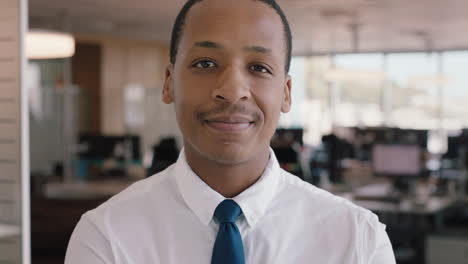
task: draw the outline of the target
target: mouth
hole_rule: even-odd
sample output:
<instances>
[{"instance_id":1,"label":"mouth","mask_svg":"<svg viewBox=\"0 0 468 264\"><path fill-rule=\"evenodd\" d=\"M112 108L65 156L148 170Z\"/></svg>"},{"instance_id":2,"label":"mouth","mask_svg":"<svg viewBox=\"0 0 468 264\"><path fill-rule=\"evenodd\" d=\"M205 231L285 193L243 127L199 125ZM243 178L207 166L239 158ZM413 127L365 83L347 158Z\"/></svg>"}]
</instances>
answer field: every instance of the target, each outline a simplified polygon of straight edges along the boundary
<instances>
[{"instance_id":1,"label":"mouth","mask_svg":"<svg viewBox=\"0 0 468 264\"><path fill-rule=\"evenodd\" d=\"M220 117L216 117L205 119L203 122L211 128L221 132L242 132L246 130L255 124L255 122L249 118L241 116L224 116Z\"/></svg>"}]
</instances>

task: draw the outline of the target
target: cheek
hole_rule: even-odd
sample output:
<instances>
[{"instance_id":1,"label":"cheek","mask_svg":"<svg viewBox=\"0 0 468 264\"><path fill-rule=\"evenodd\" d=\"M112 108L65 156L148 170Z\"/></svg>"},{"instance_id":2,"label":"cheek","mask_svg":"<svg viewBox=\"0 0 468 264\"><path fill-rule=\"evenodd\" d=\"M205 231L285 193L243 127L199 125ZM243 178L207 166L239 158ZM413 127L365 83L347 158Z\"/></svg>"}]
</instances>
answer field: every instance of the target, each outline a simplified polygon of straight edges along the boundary
<instances>
[{"instance_id":1,"label":"cheek","mask_svg":"<svg viewBox=\"0 0 468 264\"><path fill-rule=\"evenodd\" d=\"M271 88L269 89L264 89L256 92L255 96L257 99L256 101L258 106L261 110L264 116L265 126L271 129L276 128L281 111L281 106L283 95L283 91L282 93L281 87L277 87Z\"/></svg>"},{"instance_id":2,"label":"cheek","mask_svg":"<svg viewBox=\"0 0 468 264\"><path fill-rule=\"evenodd\" d=\"M175 99L174 101L177 119L180 128L185 137L191 137L194 132L199 128L199 124L195 114L203 105L206 105L209 100L210 96L208 89L199 89L207 86L205 86L198 82L194 82L186 79L182 82L178 83L174 90ZM191 132L188 134L189 130Z\"/></svg>"},{"instance_id":3,"label":"cheek","mask_svg":"<svg viewBox=\"0 0 468 264\"><path fill-rule=\"evenodd\" d=\"M193 117L193 113L196 102L197 93L194 93L193 91L195 87L187 86L187 83L180 82L176 84L178 85L174 85L174 101L176 114L179 125L183 130L189 129L192 127Z\"/></svg>"},{"instance_id":4,"label":"cheek","mask_svg":"<svg viewBox=\"0 0 468 264\"><path fill-rule=\"evenodd\" d=\"M215 82L209 78L201 78L185 71L180 74L178 78L178 82L174 83L174 90L175 98L181 101L191 104L197 104L197 102L202 102L208 100L210 97L210 93L211 85Z\"/></svg>"}]
</instances>

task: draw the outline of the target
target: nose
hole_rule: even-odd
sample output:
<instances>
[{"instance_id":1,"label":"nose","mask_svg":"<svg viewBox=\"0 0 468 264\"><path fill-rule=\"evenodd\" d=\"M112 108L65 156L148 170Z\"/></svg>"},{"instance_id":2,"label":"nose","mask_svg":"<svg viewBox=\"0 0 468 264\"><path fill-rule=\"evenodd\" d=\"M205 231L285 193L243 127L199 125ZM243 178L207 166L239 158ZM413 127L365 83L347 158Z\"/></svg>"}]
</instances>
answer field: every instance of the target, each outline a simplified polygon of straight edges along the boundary
<instances>
[{"instance_id":1,"label":"nose","mask_svg":"<svg viewBox=\"0 0 468 264\"><path fill-rule=\"evenodd\" d=\"M216 88L212 91L212 98L219 101L227 102L231 104L235 103L238 101L247 100L250 96L250 90L248 82L247 73L241 67L233 66L226 67L220 75L219 79L218 77Z\"/></svg>"}]
</instances>

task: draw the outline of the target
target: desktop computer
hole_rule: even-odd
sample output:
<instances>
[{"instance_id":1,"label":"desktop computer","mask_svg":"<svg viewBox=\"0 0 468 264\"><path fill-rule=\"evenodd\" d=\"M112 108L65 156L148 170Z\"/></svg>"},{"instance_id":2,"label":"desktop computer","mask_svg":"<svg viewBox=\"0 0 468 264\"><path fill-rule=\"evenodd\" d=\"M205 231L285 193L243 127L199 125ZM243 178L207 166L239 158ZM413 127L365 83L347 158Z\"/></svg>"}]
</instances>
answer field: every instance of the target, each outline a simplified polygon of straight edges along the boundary
<instances>
[{"instance_id":1,"label":"desktop computer","mask_svg":"<svg viewBox=\"0 0 468 264\"><path fill-rule=\"evenodd\" d=\"M140 137L135 135L113 135L87 134L83 133L78 137L79 147L77 165L77 175L81 178L97 178L101 179L107 177L125 177L127 167L131 164L137 164L141 163Z\"/></svg>"},{"instance_id":2,"label":"desktop computer","mask_svg":"<svg viewBox=\"0 0 468 264\"><path fill-rule=\"evenodd\" d=\"M79 143L80 149L78 153L80 158L91 159L105 159L113 157L124 158L124 153L120 152L118 147L123 148L126 146L126 143L130 143L128 147L131 154L131 159L136 161L141 160L140 141L140 137L135 135L114 135L86 134L84 133L79 135L78 141Z\"/></svg>"},{"instance_id":3,"label":"desktop computer","mask_svg":"<svg viewBox=\"0 0 468 264\"><path fill-rule=\"evenodd\" d=\"M374 146L372 154L372 163L374 172L376 175L380 175L398 177L405 177L420 176L422 169L422 153L421 148L417 145L384 144L378 144Z\"/></svg>"},{"instance_id":4,"label":"desktop computer","mask_svg":"<svg viewBox=\"0 0 468 264\"><path fill-rule=\"evenodd\" d=\"M356 199L363 200L377 200L387 202L394 202L399 203L405 194L408 194L411 190L412 183L421 176L423 171L422 150L420 146L416 144L412 145L398 144L374 144L372 151L372 166L374 175L381 177L386 177L391 179L391 184L385 186L385 188L379 187L381 189L375 189L378 191L368 191L376 188L372 186L369 186L369 190L362 188L356 192Z\"/></svg>"}]
</instances>

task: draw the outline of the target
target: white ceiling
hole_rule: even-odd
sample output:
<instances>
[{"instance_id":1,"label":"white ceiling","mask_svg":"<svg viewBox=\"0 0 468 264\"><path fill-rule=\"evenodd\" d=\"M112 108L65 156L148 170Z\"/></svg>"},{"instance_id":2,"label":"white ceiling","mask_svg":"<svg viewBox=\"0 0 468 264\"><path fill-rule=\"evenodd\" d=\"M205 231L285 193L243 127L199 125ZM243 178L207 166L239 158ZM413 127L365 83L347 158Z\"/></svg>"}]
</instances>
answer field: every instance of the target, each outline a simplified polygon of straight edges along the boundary
<instances>
[{"instance_id":1,"label":"white ceiling","mask_svg":"<svg viewBox=\"0 0 468 264\"><path fill-rule=\"evenodd\" d=\"M293 53L297 55L355 52L427 51L468 49L468 0L293 0L277 0L284 10L290 22L293 33ZM171 28L176 14L186 0L29 0L30 26L36 28L68 29L77 33L98 33L142 39L157 40L165 43L169 42ZM353 37L352 25L357 29Z\"/></svg>"}]
</instances>

